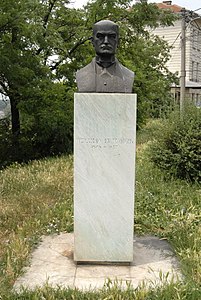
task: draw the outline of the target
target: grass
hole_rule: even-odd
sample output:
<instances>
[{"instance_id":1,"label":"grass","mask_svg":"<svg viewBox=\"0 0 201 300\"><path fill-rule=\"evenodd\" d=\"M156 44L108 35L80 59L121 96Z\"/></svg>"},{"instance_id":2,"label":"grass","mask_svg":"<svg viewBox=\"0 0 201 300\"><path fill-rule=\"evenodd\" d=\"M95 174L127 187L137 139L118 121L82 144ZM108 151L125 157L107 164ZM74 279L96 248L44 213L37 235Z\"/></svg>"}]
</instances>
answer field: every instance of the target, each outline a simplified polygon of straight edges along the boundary
<instances>
[{"instance_id":1,"label":"grass","mask_svg":"<svg viewBox=\"0 0 201 300\"><path fill-rule=\"evenodd\" d=\"M200 184L194 184L169 177L158 169L150 162L148 153L149 145L160 127L160 121L152 121L138 134L137 149L135 216L135 233L139 235L152 234L165 238L171 243L179 259L184 277L184 282L165 284L163 286L149 289L144 285L135 290L129 285L126 290L121 290L118 282L113 283L110 281L106 282L102 290L98 291L83 292L76 290L46 287L31 292L25 291L19 295L12 291L12 286L17 277L22 273L22 267L28 264L30 252L36 247L42 235L65 231L69 232L73 230L73 157L66 157L54 158L31 162L27 165L21 165L15 164L0 172L0 185L1 189L0 204L0 299L24 300L47 299L128 299L150 300L155 299L166 300L182 299L201 300L201 218L200 214L201 188Z\"/></svg>"},{"instance_id":2,"label":"grass","mask_svg":"<svg viewBox=\"0 0 201 300\"><path fill-rule=\"evenodd\" d=\"M35 247L43 234L49 234L62 231L73 231L72 204L72 195L73 183L72 164L73 162L72 157L64 158L60 158L48 159L40 161L34 161L27 165L21 166L16 164L0 172L1 199L0 197L0 249L0 290L2 293L10 289L16 278L21 272L23 266L27 264L27 260L31 250Z\"/></svg>"}]
</instances>

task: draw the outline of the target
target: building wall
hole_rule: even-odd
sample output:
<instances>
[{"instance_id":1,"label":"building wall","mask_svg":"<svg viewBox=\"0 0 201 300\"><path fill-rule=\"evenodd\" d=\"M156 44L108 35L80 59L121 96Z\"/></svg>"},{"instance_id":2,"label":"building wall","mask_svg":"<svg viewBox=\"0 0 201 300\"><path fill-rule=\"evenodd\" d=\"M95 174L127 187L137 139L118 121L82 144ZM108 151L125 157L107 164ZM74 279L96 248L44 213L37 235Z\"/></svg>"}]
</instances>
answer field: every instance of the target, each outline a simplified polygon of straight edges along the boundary
<instances>
[{"instance_id":1,"label":"building wall","mask_svg":"<svg viewBox=\"0 0 201 300\"><path fill-rule=\"evenodd\" d=\"M186 23L186 81L201 82L201 20L196 20L196 24L195 22L189 23L191 24ZM172 48L170 52L171 57L167 65L170 71L174 73L177 72L180 77L181 61L181 20L177 20L174 24L174 26L164 27L159 27L155 29L153 33L159 36L167 41Z\"/></svg>"},{"instance_id":2,"label":"building wall","mask_svg":"<svg viewBox=\"0 0 201 300\"><path fill-rule=\"evenodd\" d=\"M156 35L157 35L167 41L170 46L172 46L172 48L170 52L171 57L167 64L168 69L173 73L178 72L180 77L181 61L181 45L180 40L181 24L181 20L179 20L174 23L174 26L162 27L162 26L157 28L152 32Z\"/></svg>"},{"instance_id":3,"label":"building wall","mask_svg":"<svg viewBox=\"0 0 201 300\"><path fill-rule=\"evenodd\" d=\"M196 22L192 22L188 27L187 36L187 43L189 46L189 50L190 54L189 57L190 59L189 64L187 69L189 76L189 80L192 81L197 82L201 82L201 20L197 20Z\"/></svg>"},{"instance_id":4,"label":"building wall","mask_svg":"<svg viewBox=\"0 0 201 300\"><path fill-rule=\"evenodd\" d=\"M186 24L186 96L191 99L197 106L201 107L201 19L199 19ZM181 20L177 20L174 24L174 26L164 27L159 27L152 32L167 41L172 48L170 52L171 57L167 64L168 69L173 73L177 72L180 77L181 63ZM180 88L171 88L172 92L176 100L179 100L180 96Z\"/></svg>"}]
</instances>

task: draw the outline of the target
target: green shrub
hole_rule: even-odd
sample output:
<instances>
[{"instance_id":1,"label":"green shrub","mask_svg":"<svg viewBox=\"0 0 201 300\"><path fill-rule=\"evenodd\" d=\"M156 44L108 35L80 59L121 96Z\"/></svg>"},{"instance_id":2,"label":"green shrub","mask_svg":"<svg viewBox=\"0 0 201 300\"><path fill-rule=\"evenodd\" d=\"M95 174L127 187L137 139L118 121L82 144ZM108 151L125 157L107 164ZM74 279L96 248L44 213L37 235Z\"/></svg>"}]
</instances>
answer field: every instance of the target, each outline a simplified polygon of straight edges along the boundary
<instances>
[{"instance_id":1,"label":"green shrub","mask_svg":"<svg viewBox=\"0 0 201 300\"><path fill-rule=\"evenodd\" d=\"M12 134L11 121L9 118L0 121L0 169L9 165L13 162L27 162L31 160L45 157L72 153L73 149L73 97L74 89L68 89L64 84L56 83L52 83L39 89L30 97L26 101L22 101L19 106L20 112L21 131L17 138Z\"/></svg>"},{"instance_id":2,"label":"green shrub","mask_svg":"<svg viewBox=\"0 0 201 300\"><path fill-rule=\"evenodd\" d=\"M37 159L43 157L58 155L65 153L72 153L73 143L73 99L74 89L68 89L64 84L58 83L44 85L44 91L42 88L34 95L26 101L21 104L21 143L24 143L26 149L31 143L32 151L35 156L30 155L29 159L35 158ZM29 156L30 151L28 151L26 156Z\"/></svg>"},{"instance_id":3,"label":"green shrub","mask_svg":"<svg viewBox=\"0 0 201 300\"><path fill-rule=\"evenodd\" d=\"M152 161L158 166L163 169L167 170L169 174L173 174L175 176L183 179L187 179L193 181L201 181L201 110L195 107L187 106L184 114L181 119L178 111L171 114L168 120L164 124L161 128L160 132L155 142L151 145L150 152Z\"/></svg>"}]
</instances>

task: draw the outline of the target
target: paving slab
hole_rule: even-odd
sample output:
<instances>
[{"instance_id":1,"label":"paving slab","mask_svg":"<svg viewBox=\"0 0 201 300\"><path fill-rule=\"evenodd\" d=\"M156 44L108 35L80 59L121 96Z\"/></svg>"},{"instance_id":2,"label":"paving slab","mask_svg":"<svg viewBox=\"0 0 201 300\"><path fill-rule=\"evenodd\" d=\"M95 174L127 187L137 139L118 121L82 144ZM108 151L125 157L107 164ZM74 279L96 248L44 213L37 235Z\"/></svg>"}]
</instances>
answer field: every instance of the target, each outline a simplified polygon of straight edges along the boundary
<instances>
[{"instance_id":1,"label":"paving slab","mask_svg":"<svg viewBox=\"0 0 201 300\"><path fill-rule=\"evenodd\" d=\"M172 280L176 281L182 279L177 260L172 250L167 241L152 236L136 237L133 244L134 252L133 262L129 264L91 264L93 263L78 264L73 261L73 256L74 240L73 233L62 233L58 235L44 236L37 249L33 251L30 261L30 266L25 268L22 276L17 279L14 285L14 290L19 292L24 288L32 290L37 287L41 287L46 284L56 287L60 286L63 287L77 288L81 290L98 289L103 287L108 278L114 281L118 281L123 289L129 284L135 288L144 282L148 285L158 285L163 283L162 277L167 282Z\"/></svg>"}]
</instances>

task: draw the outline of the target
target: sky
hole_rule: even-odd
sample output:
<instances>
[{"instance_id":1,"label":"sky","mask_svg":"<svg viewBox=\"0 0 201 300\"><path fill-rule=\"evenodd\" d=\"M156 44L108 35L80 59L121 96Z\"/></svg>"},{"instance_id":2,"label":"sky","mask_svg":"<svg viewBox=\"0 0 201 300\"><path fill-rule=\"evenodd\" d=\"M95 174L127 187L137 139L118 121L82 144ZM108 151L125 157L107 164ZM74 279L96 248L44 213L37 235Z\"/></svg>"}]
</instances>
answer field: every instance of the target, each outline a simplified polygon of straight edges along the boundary
<instances>
[{"instance_id":1,"label":"sky","mask_svg":"<svg viewBox=\"0 0 201 300\"><path fill-rule=\"evenodd\" d=\"M199 8L201 8L201 1L199 0L176 0L171 2L173 3L171 4L176 4L182 7L185 7L186 9L193 10L193 11ZM81 7L88 2L86 1L88 0L71 0L71 2L75 4L72 5L76 8ZM153 2L158 3L160 3L164 1L162 0L148 0L149 3ZM198 11L197 12L201 14L201 9ZM107 0L109 1L111 0Z\"/></svg>"}]
</instances>

